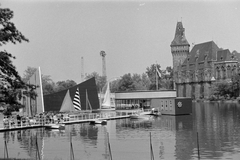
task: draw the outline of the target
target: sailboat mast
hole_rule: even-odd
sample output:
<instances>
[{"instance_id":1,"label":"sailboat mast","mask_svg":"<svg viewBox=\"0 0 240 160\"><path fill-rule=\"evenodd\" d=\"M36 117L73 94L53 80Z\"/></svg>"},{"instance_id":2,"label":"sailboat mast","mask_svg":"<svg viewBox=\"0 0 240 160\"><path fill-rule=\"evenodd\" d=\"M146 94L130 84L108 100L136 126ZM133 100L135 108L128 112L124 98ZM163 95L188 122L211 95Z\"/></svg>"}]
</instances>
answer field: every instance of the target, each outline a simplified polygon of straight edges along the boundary
<instances>
[{"instance_id":1,"label":"sailboat mast","mask_svg":"<svg viewBox=\"0 0 240 160\"><path fill-rule=\"evenodd\" d=\"M87 88L86 91L86 111L87 109L87 102L88 104L87 98L88 100L87 93Z\"/></svg>"}]
</instances>

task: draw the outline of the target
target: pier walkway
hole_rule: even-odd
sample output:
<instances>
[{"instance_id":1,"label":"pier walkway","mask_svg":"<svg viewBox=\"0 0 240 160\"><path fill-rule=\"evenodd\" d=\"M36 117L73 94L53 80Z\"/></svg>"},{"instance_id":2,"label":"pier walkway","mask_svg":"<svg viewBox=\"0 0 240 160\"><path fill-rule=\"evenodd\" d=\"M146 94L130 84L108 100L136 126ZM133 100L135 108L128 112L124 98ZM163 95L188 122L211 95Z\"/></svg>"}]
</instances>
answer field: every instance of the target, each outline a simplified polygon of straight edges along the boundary
<instances>
[{"instance_id":1,"label":"pier walkway","mask_svg":"<svg viewBox=\"0 0 240 160\"><path fill-rule=\"evenodd\" d=\"M116 119L129 118L131 114L138 112L135 110L123 110L119 111L104 112L94 113L82 113L70 115L63 117L62 121L59 122L66 125L68 125L76 123L85 123L89 122L94 121L97 119L104 120L111 120ZM3 125L0 125L0 132L3 132L17 130L29 129L45 127L46 122L45 119L42 119L42 120L34 122L35 123L24 122L26 123L21 122L18 126L17 124L11 125L10 122L7 126L3 127Z\"/></svg>"}]
</instances>

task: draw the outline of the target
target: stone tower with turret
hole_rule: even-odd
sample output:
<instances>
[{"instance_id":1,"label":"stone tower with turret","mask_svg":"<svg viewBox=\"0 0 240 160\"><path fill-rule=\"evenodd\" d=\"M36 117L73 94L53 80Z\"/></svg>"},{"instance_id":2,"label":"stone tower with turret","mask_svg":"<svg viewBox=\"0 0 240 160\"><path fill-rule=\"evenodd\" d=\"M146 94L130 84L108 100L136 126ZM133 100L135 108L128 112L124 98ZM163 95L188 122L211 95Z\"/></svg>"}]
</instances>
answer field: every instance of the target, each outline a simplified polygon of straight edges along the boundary
<instances>
[{"instance_id":1,"label":"stone tower with turret","mask_svg":"<svg viewBox=\"0 0 240 160\"><path fill-rule=\"evenodd\" d=\"M185 28L183 28L182 22L177 22L175 34L175 36L172 42L171 43L170 48L171 46L171 51L173 58L173 69L174 85L174 89L176 89L176 84L175 86L176 81L177 73L179 65L180 66L181 66L185 59L188 57L189 51L190 46L185 36Z\"/></svg>"}]
</instances>

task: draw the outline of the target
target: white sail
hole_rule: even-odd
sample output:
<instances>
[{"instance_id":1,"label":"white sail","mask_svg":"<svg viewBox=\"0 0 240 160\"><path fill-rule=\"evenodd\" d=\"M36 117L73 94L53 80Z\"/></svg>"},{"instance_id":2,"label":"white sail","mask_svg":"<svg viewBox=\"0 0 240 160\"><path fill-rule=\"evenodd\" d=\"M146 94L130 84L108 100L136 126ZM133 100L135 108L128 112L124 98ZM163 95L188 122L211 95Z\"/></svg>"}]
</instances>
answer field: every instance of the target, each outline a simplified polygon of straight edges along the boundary
<instances>
[{"instance_id":1,"label":"white sail","mask_svg":"<svg viewBox=\"0 0 240 160\"><path fill-rule=\"evenodd\" d=\"M72 101L70 95L69 90L68 90L65 96L61 106L60 112L71 112L75 111Z\"/></svg>"},{"instance_id":2,"label":"white sail","mask_svg":"<svg viewBox=\"0 0 240 160\"><path fill-rule=\"evenodd\" d=\"M75 110L79 111L80 109L81 111L81 105L80 96L79 89L77 88L73 101L73 103Z\"/></svg>"},{"instance_id":3,"label":"white sail","mask_svg":"<svg viewBox=\"0 0 240 160\"><path fill-rule=\"evenodd\" d=\"M106 91L104 97L104 99L102 104L102 108L111 108L111 104L110 91L110 87L108 82Z\"/></svg>"}]
</instances>

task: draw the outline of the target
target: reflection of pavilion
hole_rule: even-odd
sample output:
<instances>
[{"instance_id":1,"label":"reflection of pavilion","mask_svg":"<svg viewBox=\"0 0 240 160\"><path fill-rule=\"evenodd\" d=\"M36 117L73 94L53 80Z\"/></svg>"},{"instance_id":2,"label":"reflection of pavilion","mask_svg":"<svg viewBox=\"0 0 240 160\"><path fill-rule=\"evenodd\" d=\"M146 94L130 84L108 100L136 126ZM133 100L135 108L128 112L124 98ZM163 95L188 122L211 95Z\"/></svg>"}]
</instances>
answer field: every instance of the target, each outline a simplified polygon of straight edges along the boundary
<instances>
[{"instance_id":1,"label":"reflection of pavilion","mask_svg":"<svg viewBox=\"0 0 240 160\"><path fill-rule=\"evenodd\" d=\"M157 138L152 139L153 143L158 143L154 147L154 151L156 155L155 156L161 159L177 159L184 160L193 158L189 156L194 154L189 152L193 152L193 149L196 148L194 141L196 141L195 134L193 136L193 119L192 115L176 116L169 116L163 115L152 120L150 121L140 121L138 120L132 121L129 119L122 119L118 120L117 127L117 135L121 135L126 134L127 130L127 136L136 134L136 128L142 135L148 135L150 131L157 135ZM157 145L160 148L156 148Z\"/></svg>"}]
</instances>

